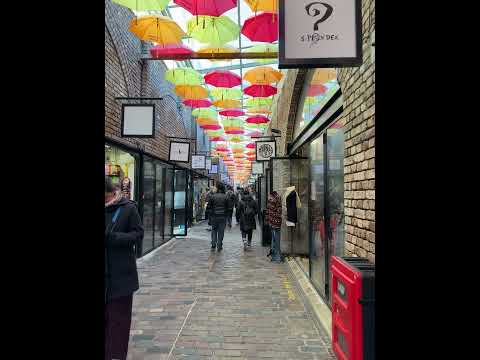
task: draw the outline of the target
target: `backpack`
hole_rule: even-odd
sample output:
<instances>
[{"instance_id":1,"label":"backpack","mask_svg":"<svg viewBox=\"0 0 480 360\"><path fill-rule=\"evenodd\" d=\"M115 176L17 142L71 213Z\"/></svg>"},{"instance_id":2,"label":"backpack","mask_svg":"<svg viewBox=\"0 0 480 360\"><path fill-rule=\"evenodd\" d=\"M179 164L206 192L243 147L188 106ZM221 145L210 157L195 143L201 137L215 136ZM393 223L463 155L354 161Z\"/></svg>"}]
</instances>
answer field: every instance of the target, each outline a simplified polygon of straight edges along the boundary
<instances>
[{"instance_id":1,"label":"backpack","mask_svg":"<svg viewBox=\"0 0 480 360\"><path fill-rule=\"evenodd\" d=\"M250 202L246 203L245 204L245 209L244 214L246 218L253 218L255 215L255 211L253 207L249 206L249 204Z\"/></svg>"}]
</instances>

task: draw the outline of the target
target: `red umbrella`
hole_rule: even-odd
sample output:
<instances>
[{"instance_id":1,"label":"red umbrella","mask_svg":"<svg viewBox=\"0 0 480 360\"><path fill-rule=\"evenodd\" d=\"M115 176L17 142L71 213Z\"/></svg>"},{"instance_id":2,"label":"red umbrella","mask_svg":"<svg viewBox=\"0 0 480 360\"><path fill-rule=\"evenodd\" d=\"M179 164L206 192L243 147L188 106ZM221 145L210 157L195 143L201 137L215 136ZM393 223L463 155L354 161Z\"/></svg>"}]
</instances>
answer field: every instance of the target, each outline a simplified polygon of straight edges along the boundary
<instances>
[{"instance_id":1,"label":"red umbrella","mask_svg":"<svg viewBox=\"0 0 480 360\"><path fill-rule=\"evenodd\" d=\"M204 76L205 82L213 86L218 87L231 88L236 86L241 85L242 81L241 77L233 72L222 70L217 70L209 73Z\"/></svg>"},{"instance_id":2,"label":"red umbrella","mask_svg":"<svg viewBox=\"0 0 480 360\"><path fill-rule=\"evenodd\" d=\"M190 55L194 53L194 51L186 46L181 44L179 45L157 45L150 48L150 53L153 58L158 58L164 55Z\"/></svg>"},{"instance_id":3,"label":"red umbrella","mask_svg":"<svg viewBox=\"0 0 480 360\"><path fill-rule=\"evenodd\" d=\"M312 85L308 88L307 95L308 96L316 96L324 94L327 91L327 87L326 87L322 85Z\"/></svg>"},{"instance_id":4,"label":"red umbrella","mask_svg":"<svg viewBox=\"0 0 480 360\"><path fill-rule=\"evenodd\" d=\"M244 134L244 130L226 130L225 133L228 134L236 134L236 135L240 134Z\"/></svg>"},{"instance_id":5,"label":"red umbrella","mask_svg":"<svg viewBox=\"0 0 480 360\"><path fill-rule=\"evenodd\" d=\"M220 125L201 125L203 126L199 126L202 128L208 130L218 130L222 128Z\"/></svg>"},{"instance_id":6,"label":"red umbrella","mask_svg":"<svg viewBox=\"0 0 480 360\"><path fill-rule=\"evenodd\" d=\"M250 161L256 161L256 158L254 157L248 157L247 160Z\"/></svg>"},{"instance_id":7,"label":"red umbrella","mask_svg":"<svg viewBox=\"0 0 480 360\"><path fill-rule=\"evenodd\" d=\"M223 152L228 152L229 149L226 147L221 146L217 146L215 149L216 151Z\"/></svg>"},{"instance_id":8,"label":"red umbrella","mask_svg":"<svg viewBox=\"0 0 480 360\"><path fill-rule=\"evenodd\" d=\"M182 7L188 11L193 15L197 15L220 16L227 11L232 9L237 6L237 0L179 0L174 0L174 3Z\"/></svg>"},{"instance_id":9,"label":"red umbrella","mask_svg":"<svg viewBox=\"0 0 480 360\"><path fill-rule=\"evenodd\" d=\"M251 17L246 20L242 28L241 33L252 41L265 42L273 42L277 40L279 36L278 27L278 15L275 13L269 13L265 12L256 16Z\"/></svg>"},{"instance_id":10,"label":"red umbrella","mask_svg":"<svg viewBox=\"0 0 480 360\"><path fill-rule=\"evenodd\" d=\"M198 100L192 99L185 99L182 103L193 108L207 108L213 105L212 104L209 99L202 99Z\"/></svg>"},{"instance_id":11,"label":"red umbrella","mask_svg":"<svg viewBox=\"0 0 480 360\"><path fill-rule=\"evenodd\" d=\"M248 123L256 124L267 123L269 122L269 119L267 117L260 115L256 115L258 116L253 116L246 119L245 121Z\"/></svg>"},{"instance_id":12,"label":"red umbrella","mask_svg":"<svg viewBox=\"0 0 480 360\"><path fill-rule=\"evenodd\" d=\"M213 137L209 140L212 142L226 141L223 137L219 136L215 137Z\"/></svg>"},{"instance_id":13,"label":"red umbrella","mask_svg":"<svg viewBox=\"0 0 480 360\"><path fill-rule=\"evenodd\" d=\"M252 142L253 143L249 143L249 144L245 146L250 149L255 149L256 145L256 144Z\"/></svg>"},{"instance_id":14,"label":"red umbrella","mask_svg":"<svg viewBox=\"0 0 480 360\"><path fill-rule=\"evenodd\" d=\"M245 113L243 110L237 109L226 109L219 112L219 114L223 116L233 117L237 117L245 115Z\"/></svg>"},{"instance_id":15,"label":"red umbrella","mask_svg":"<svg viewBox=\"0 0 480 360\"><path fill-rule=\"evenodd\" d=\"M268 97L277 93L277 88L270 85L250 85L244 89L244 93L253 97Z\"/></svg>"}]
</instances>

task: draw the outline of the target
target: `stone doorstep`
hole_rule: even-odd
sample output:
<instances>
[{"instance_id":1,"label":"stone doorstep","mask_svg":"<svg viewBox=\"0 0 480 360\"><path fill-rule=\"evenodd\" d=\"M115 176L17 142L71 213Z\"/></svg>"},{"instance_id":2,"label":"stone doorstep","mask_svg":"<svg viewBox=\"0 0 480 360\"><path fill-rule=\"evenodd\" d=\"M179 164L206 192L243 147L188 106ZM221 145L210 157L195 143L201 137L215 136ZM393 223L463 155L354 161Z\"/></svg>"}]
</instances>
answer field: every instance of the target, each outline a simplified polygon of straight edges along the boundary
<instances>
[{"instance_id":1,"label":"stone doorstep","mask_svg":"<svg viewBox=\"0 0 480 360\"><path fill-rule=\"evenodd\" d=\"M309 280L294 259L286 260L292 277L296 280L299 290L303 292L303 296L304 300L308 301L308 304L317 320L315 323L319 323L331 339L332 337L332 316L330 308L326 305L324 301L313 287Z\"/></svg>"}]
</instances>

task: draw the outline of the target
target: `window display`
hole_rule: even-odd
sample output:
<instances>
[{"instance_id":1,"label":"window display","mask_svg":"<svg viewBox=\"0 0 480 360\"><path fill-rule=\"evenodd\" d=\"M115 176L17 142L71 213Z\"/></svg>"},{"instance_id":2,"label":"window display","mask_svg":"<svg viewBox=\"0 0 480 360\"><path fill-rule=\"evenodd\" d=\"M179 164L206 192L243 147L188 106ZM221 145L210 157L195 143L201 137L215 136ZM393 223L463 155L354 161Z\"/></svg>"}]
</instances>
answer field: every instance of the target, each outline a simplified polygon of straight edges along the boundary
<instances>
[{"instance_id":1,"label":"window display","mask_svg":"<svg viewBox=\"0 0 480 360\"><path fill-rule=\"evenodd\" d=\"M122 189L124 192L125 196L130 196L130 200L137 200L136 197L136 156L135 156L112 145L105 144L105 175L111 177L113 183L121 188L121 182L121 181L127 178L131 181L129 187L123 187Z\"/></svg>"}]
</instances>

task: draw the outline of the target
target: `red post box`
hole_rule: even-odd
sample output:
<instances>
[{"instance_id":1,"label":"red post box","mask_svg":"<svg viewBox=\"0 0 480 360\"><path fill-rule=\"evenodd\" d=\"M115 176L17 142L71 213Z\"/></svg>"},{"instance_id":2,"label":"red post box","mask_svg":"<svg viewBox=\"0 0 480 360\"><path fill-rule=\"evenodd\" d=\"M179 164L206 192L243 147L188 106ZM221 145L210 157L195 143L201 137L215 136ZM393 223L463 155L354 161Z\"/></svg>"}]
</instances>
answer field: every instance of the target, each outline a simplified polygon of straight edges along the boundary
<instances>
[{"instance_id":1,"label":"red post box","mask_svg":"<svg viewBox=\"0 0 480 360\"><path fill-rule=\"evenodd\" d=\"M374 346L375 342L374 335L374 284L375 266L365 259L357 258L342 258L334 256L331 263L332 285L332 344L333 350L339 360L374 360L375 356Z\"/></svg>"}]
</instances>

